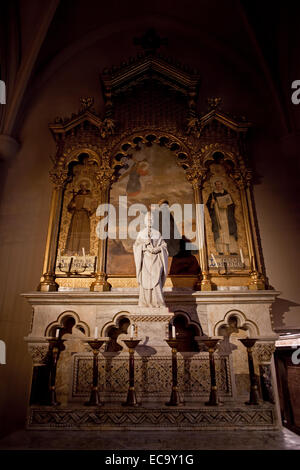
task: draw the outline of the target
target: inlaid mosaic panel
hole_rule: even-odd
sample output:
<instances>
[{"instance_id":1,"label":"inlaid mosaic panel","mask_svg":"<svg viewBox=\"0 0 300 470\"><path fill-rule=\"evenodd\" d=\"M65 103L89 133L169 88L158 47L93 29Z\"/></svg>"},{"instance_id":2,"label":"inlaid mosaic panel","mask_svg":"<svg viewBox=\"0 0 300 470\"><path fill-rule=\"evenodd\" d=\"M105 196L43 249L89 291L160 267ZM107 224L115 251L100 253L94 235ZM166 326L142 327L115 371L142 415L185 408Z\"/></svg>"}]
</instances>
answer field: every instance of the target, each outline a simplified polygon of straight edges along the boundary
<instances>
[{"instance_id":1,"label":"inlaid mosaic panel","mask_svg":"<svg viewBox=\"0 0 300 470\"><path fill-rule=\"evenodd\" d=\"M157 356L153 357L140 357L135 359L135 386L137 394L154 397L164 396L170 393L172 382L172 367L171 358L163 356ZM179 390L187 397L208 396L210 389L210 377L208 356L199 354L192 357L186 358L178 358L178 382ZM110 399L122 397L125 395L128 389L128 357L124 356L117 357L99 358L99 390L110 395ZM89 395L92 381L92 360L91 356L85 355L76 355L74 358L74 368L72 394L73 399ZM220 395L232 397L232 386L231 382L228 357L215 357L216 366L217 384Z\"/></svg>"}]
</instances>

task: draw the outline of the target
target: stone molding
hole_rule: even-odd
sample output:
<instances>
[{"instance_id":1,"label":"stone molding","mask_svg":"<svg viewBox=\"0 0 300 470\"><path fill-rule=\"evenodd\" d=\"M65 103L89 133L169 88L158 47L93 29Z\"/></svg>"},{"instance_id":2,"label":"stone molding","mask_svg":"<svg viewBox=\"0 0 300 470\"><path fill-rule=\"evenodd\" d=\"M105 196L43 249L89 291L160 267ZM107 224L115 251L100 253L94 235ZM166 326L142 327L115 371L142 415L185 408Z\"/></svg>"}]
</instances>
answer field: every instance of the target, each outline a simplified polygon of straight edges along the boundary
<instances>
[{"instance_id":1,"label":"stone molding","mask_svg":"<svg viewBox=\"0 0 300 470\"><path fill-rule=\"evenodd\" d=\"M200 406L196 408L188 407L172 409L168 408L149 408L127 409L123 407L96 408L88 410L81 407L73 408L69 407L63 408L34 407L30 409L29 414L27 428L45 430L69 429L112 430L138 430L179 429L183 430L232 429L277 429L275 409L271 406L258 406L253 409L241 407L224 407L220 408L212 407L208 408Z\"/></svg>"}]
</instances>

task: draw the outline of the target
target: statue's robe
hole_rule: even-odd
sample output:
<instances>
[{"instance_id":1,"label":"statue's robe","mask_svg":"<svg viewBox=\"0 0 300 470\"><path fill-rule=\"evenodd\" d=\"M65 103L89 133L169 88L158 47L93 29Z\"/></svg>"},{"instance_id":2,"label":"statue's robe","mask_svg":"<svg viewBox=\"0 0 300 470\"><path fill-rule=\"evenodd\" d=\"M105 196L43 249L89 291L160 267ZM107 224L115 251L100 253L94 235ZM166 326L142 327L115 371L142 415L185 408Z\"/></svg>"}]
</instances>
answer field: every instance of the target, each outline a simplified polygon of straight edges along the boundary
<instances>
[{"instance_id":1,"label":"statue's robe","mask_svg":"<svg viewBox=\"0 0 300 470\"><path fill-rule=\"evenodd\" d=\"M139 300L139 306L152 307L157 307L164 306L165 304L162 290L167 276L168 266L168 255L167 244L162 238L159 232L155 230L151 230L151 239L147 234L147 230L142 230L138 235L133 247L136 270L136 277L140 287Z\"/></svg>"}]
</instances>

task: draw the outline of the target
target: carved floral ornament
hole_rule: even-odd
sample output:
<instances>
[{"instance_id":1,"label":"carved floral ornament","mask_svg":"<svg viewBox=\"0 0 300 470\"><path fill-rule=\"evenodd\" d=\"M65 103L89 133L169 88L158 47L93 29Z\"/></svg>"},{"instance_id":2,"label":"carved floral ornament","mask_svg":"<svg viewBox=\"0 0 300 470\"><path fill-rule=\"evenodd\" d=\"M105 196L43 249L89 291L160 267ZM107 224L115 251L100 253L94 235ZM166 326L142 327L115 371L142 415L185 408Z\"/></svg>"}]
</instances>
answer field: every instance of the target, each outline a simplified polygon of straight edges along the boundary
<instances>
[{"instance_id":1,"label":"carved floral ornament","mask_svg":"<svg viewBox=\"0 0 300 470\"><path fill-rule=\"evenodd\" d=\"M47 361L47 357L49 348L49 345L46 341L44 344L38 343L40 344L28 344L28 349L29 353L31 356L33 363L34 366L46 365Z\"/></svg>"},{"instance_id":2,"label":"carved floral ornament","mask_svg":"<svg viewBox=\"0 0 300 470\"><path fill-rule=\"evenodd\" d=\"M270 363L272 358L272 356L276 348L275 347L275 343L273 342L257 342L255 346L255 353L260 363Z\"/></svg>"},{"instance_id":3,"label":"carved floral ornament","mask_svg":"<svg viewBox=\"0 0 300 470\"><path fill-rule=\"evenodd\" d=\"M54 167L49 173L51 181L52 181L54 189L57 190L63 189L66 184L68 180L68 169L64 169L60 167Z\"/></svg>"}]
</instances>

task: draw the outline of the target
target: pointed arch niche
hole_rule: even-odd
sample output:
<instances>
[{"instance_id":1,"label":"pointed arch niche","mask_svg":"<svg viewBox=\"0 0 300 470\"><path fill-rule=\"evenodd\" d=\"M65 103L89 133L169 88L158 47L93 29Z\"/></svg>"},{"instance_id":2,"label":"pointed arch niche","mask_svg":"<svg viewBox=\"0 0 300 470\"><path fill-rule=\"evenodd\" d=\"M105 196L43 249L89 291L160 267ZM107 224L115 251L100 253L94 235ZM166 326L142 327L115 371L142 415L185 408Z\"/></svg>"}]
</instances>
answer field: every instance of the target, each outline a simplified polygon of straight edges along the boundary
<instances>
[{"instance_id":1,"label":"pointed arch niche","mask_svg":"<svg viewBox=\"0 0 300 470\"><path fill-rule=\"evenodd\" d=\"M169 254L169 275L174 278L174 276L190 276L196 279L200 271L199 262L199 255L195 239L196 221L193 188L186 178L184 169L177 164L178 156L169 148L158 143L148 144L138 142L128 156L122 156L118 168L119 179L112 185L110 193L110 202L116 209L116 239L108 239L107 272L109 277L135 276L135 269L133 253L133 245L134 241L132 237L140 228L130 230L130 225L136 217L162 202L168 203L167 208L174 209L171 213L172 217L170 225L170 238L167 242ZM125 210L129 214L127 218L121 217ZM109 232L113 233L113 227ZM192 246L187 246L188 242Z\"/></svg>"}]
</instances>

